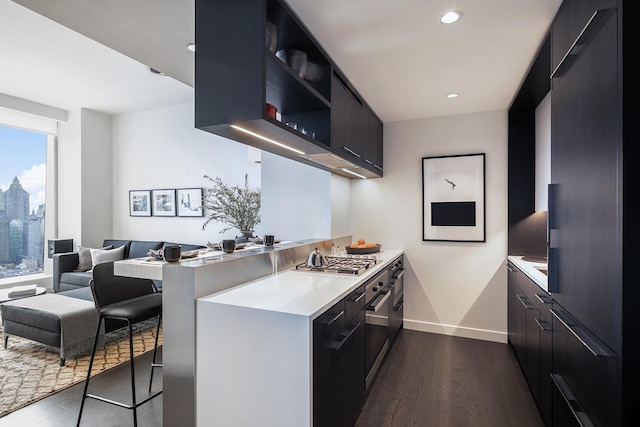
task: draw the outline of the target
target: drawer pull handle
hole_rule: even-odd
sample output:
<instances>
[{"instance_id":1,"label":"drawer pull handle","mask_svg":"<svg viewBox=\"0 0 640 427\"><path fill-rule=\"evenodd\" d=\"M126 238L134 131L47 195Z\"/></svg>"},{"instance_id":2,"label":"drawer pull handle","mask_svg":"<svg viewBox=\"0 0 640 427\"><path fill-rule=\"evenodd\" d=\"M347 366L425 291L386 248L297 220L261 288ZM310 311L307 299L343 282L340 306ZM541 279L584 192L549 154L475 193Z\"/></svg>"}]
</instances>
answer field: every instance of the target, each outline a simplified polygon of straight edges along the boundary
<instances>
[{"instance_id":1,"label":"drawer pull handle","mask_svg":"<svg viewBox=\"0 0 640 427\"><path fill-rule=\"evenodd\" d=\"M327 346L335 351L339 351L346 342L352 337L356 330L360 327L360 323L357 323L357 324L348 331L350 332L345 333L346 330L340 333L341 337L343 338L339 341L334 341Z\"/></svg>"},{"instance_id":2,"label":"drawer pull handle","mask_svg":"<svg viewBox=\"0 0 640 427\"><path fill-rule=\"evenodd\" d=\"M549 325L547 321L541 321L537 318L535 318L535 321L537 325L538 325L540 329L546 332L548 332L552 331L552 329Z\"/></svg>"},{"instance_id":3,"label":"drawer pull handle","mask_svg":"<svg viewBox=\"0 0 640 427\"><path fill-rule=\"evenodd\" d=\"M572 318L571 315L562 309L551 309L550 311L557 320L577 338L580 343L585 347L596 357L616 357L616 353L611 350L589 331Z\"/></svg>"},{"instance_id":4,"label":"drawer pull handle","mask_svg":"<svg viewBox=\"0 0 640 427\"><path fill-rule=\"evenodd\" d=\"M536 293L535 296L538 300L544 304L551 304L552 302L551 298L547 295L540 294Z\"/></svg>"},{"instance_id":5,"label":"drawer pull handle","mask_svg":"<svg viewBox=\"0 0 640 427\"><path fill-rule=\"evenodd\" d=\"M517 297L525 308L528 310L535 309L535 306L525 297L527 296L517 295L516 294Z\"/></svg>"},{"instance_id":6,"label":"drawer pull handle","mask_svg":"<svg viewBox=\"0 0 640 427\"><path fill-rule=\"evenodd\" d=\"M358 297L353 300L353 302L358 302L364 297L366 293L364 292L362 292Z\"/></svg>"},{"instance_id":7,"label":"drawer pull handle","mask_svg":"<svg viewBox=\"0 0 640 427\"><path fill-rule=\"evenodd\" d=\"M562 77L569 68L577 56L582 52L584 48L595 35L606 21L609 16L617 9L615 8L595 10L583 28L576 39L565 54L551 75L551 78Z\"/></svg>"},{"instance_id":8,"label":"drawer pull handle","mask_svg":"<svg viewBox=\"0 0 640 427\"><path fill-rule=\"evenodd\" d=\"M342 316L344 315L344 310L343 310L340 312L334 317L329 321L327 322L327 326L330 326Z\"/></svg>"},{"instance_id":9,"label":"drawer pull handle","mask_svg":"<svg viewBox=\"0 0 640 427\"><path fill-rule=\"evenodd\" d=\"M561 375L555 374L550 374L550 375L555 386L568 406L579 425L583 427L595 427L595 425L584 410L570 388L566 381Z\"/></svg>"},{"instance_id":10,"label":"drawer pull handle","mask_svg":"<svg viewBox=\"0 0 640 427\"><path fill-rule=\"evenodd\" d=\"M514 271L509 265L505 265L508 271L510 272L514 272Z\"/></svg>"}]
</instances>

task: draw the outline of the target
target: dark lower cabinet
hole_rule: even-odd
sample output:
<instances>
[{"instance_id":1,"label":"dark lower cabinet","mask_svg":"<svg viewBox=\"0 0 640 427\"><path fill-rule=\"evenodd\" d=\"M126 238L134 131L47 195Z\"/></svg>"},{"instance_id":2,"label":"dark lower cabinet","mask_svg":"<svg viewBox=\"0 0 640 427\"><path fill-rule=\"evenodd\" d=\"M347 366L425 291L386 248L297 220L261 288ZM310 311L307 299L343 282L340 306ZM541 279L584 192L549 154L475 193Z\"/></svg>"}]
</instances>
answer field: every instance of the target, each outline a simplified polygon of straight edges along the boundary
<instances>
[{"instance_id":1,"label":"dark lower cabinet","mask_svg":"<svg viewBox=\"0 0 640 427\"><path fill-rule=\"evenodd\" d=\"M365 401L365 331L364 286L361 286L314 321L313 404L313 427L343 427L352 426L355 422Z\"/></svg>"},{"instance_id":2,"label":"dark lower cabinet","mask_svg":"<svg viewBox=\"0 0 640 427\"><path fill-rule=\"evenodd\" d=\"M551 386L552 358L552 325L547 318L551 300L549 296L513 264L509 262L507 266L508 270L508 328L509 340L542 417L546 426L551 426L552 410L552 391Z\"/></svg>"},{"instance_id":3,"label":"dark lower cabinet","mask_svg":"<svg viewBox=\"0 0 640 427\"><path fill-rule=\"evenodd\" d=\"M314 358L314 427L323 426L331 427L336 426L352 426L356 421L365 399L364 356L365 323L364 310L361 310L330 343L319 352Z\"/></svg>"}]
</instances>

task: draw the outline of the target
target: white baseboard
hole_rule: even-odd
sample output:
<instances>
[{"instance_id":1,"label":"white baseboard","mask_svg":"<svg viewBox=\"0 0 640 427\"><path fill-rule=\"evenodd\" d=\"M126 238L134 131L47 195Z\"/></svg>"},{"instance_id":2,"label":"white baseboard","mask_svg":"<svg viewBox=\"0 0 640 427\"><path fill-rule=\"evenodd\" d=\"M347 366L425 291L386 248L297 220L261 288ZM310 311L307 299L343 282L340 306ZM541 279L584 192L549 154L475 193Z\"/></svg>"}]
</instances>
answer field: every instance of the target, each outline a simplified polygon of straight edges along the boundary
<instances>
[{"instance_id":1,"label":"white baseboard","mask_svg":"<svg viewBox=\"0 0 640 427\"><path fill-rule=\"evenodd\" d=\"M460 337L476 339L501 343L507 343L508 338L508 334L505 332L465 327L428 322L404 319L403 322L403 326L405 329Z\"/></svg>"}]
</instances>

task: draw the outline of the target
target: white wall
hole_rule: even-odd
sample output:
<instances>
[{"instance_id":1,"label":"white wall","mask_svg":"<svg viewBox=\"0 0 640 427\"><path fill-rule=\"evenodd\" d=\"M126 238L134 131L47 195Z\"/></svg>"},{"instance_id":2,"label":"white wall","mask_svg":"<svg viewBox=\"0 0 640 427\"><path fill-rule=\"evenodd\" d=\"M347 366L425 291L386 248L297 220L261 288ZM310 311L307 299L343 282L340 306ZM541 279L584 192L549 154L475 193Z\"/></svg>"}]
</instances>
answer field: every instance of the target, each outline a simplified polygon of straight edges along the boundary
<instances>
[{"instance_id":1,"label":"white wall","mask_svg":"<svg viewBox=\"0 0 640 427\"><path fill-rule=\"evenodd\" d=\"M239 235L239 231L234 229L222 234L218 232L227 226L211 222L203 231L204 217L129 217L129 190L171 189L199 187L210 188L209 182L202 177L206 174L214 178L219 175L227 185L244 185L244 176L248 173L249 185L253 187L261 187L260 165L248 161L247 146L194 128L193 103L179 105L120 115L113 118L113 233L108 238L175 241L181 243L204 244ZM257 234L262 232L258 226Z\"/></svg>"},{"instance_id":2,"label":"white wall","mask_svg":"<svg viewBox=\"0 0 640 427\"><path fill-rule=\"evenodd\" d=\"M81 109L81 139L82 143L81 156L82 167L81 176L81 209L82 213L81 232L82 243L87 246L98 247L105 238L105 233L110 234L112 229L113 216L112 201L112 173L112 116L86 109Z\"/></svg>"},{"instance_id":3,"label":"white wall","mask_svg":"<svg viewBox=\"0 0 640 427\"><path fill-rule=\"evenodd\" d=\"M329 238L331 234L331 185L332 181L330 173L289 159L266 152L262 152L262 229L267 234L274 234L276 238L290 241L309 238Z\"/></svg>"},{"instance_id":4,"label":"white wall","mask_svg":"<svg viewBox=\"0 0 640 427\"><path fill-rule=\"evenodd\" d=\"M454 116L388 123L384 126L384 178L352 181L351 226L354 239L361 237L388 247L405 249L407 269L405 276L405 328L505 342L507 338L507 279L504 265L507 248L507 111L494 111ZM422 157L444 155L479 153L486 152L486 243L422 242L422 200L421 171Z\"/></svg>"}]
</instances>

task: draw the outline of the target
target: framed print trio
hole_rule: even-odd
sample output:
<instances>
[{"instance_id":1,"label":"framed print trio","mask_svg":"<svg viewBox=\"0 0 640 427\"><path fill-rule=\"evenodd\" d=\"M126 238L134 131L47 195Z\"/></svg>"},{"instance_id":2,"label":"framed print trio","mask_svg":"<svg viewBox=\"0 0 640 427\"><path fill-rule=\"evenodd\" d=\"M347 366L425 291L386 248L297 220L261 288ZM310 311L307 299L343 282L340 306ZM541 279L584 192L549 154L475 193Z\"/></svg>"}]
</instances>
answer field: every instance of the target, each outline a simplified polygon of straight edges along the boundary
<instances>
[{"instance_id":1,"label":"framed print trio","mask_svg":"<svg viewBox=\"0 0 640 427\"><path fill-rule=\"evenodd\" d=\"M431 157L422 157L423 218L423 241L478 242L486 242L485 209L485 153L475 154Z\"/></svg>"},{"instance_id":2,"label":"framed print trio","mask_svg":"<svg viewBox=\"0 0 640 427\"><path fill-rule=\"evenodd\" d=\"M130 216L149 216L172 217L176 216L185 217L201 217L205 215L202 208L203 188L184 188L180 189L129 190L129 204Z\"/></svg>"}]
</instances>

